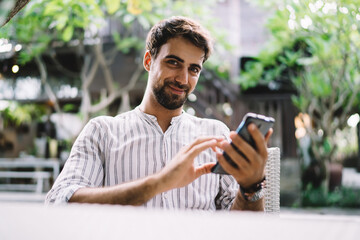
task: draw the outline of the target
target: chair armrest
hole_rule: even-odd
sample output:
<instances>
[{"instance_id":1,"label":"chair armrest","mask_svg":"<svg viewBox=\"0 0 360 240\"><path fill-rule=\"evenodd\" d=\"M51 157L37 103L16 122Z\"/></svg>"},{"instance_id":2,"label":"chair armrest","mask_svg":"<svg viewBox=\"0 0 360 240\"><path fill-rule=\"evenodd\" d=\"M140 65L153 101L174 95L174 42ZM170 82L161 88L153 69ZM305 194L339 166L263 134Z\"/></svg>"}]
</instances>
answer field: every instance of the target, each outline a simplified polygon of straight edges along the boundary
<instances>
[{"instance_id":1,"label":"chair armrest","mask_svg":"<svg viewBox=\"0 0 360 240\"><path fill-rule=\"evenodd\" d=\"M279 213L280 211L280 149L277 147L271 147L273 148L268 148L268 158L265 169L266 179L266 183L265 204L265 212L270 213Z\"/></svg>"}]
</instances>

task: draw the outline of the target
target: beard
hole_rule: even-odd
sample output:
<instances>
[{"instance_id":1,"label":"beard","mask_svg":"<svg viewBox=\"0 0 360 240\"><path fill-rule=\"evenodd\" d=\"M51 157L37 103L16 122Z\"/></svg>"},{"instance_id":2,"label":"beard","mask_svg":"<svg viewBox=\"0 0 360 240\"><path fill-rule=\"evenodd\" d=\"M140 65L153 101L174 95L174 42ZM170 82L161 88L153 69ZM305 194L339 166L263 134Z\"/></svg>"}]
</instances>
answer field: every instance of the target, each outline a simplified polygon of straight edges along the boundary
<instances>
[{"instance_id":1,"label":"beard","mask_svg":"<svg viewBox=\"0 0 360 240\"><path fill-rule=\"evenodd\" d=\"M175 81L173 81L165 80L163 85L157 85L153 86L153 92L155 96L157 101L164 107L167 109L172 110L178 109L178 108L182 107L186 100L189 94L189 87L186 85L182 85ZM168 91L167 93L166 89L171 85L184 91L186 96L182 96L174 94Z\"/></svg>"}]
</instances>

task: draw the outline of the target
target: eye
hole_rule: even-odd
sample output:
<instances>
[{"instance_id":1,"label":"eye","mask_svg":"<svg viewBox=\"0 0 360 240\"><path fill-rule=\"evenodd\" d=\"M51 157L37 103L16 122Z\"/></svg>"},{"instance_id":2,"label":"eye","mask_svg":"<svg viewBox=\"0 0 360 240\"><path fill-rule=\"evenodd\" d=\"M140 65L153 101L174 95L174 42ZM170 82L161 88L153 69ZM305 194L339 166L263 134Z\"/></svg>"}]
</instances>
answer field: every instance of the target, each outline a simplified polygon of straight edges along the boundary
<instances>
[{"instance_id":1,"label":"eye","mask_svg":"<svg viewBox=\"0 0 360 240\"><path fill-rule=\"evenodd\" d=\"M179 63L175 60L168 60L167 63L171 65L177 66L178 64Z\"/></svg>"},{"instance_id":2,"label":"eye","mask_svg":"<svg viewBox=\"0 0 360 240\"><path fill-rule=\"evenodd\" d=\"M196 74L198 74L200 72L199 68L195 67L190 67L189 70Z\"/></svg>"}]
</instances>

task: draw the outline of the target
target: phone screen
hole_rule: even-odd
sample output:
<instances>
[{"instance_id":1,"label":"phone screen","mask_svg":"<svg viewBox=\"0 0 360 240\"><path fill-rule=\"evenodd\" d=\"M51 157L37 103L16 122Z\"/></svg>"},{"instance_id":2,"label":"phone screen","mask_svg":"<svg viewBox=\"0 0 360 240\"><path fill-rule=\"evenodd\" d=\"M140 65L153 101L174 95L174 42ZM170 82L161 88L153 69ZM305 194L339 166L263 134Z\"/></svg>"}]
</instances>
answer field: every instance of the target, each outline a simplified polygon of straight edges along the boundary
<instances>
[{"instance_id":1,"label":"phone screen","mask_svg":"<svg viewBox=\"0 0 360 240\"><path fill-rule=\"evenodd\" d=\"M274 118L254 113L247 113L244 117L242 121L239 125L236 131L238 134L254 148L256 149L256 145L254 141L248 131L247 128L250 123L254 123L264 136L273 125L275 121ZM228 174L221 166L218 162L217 162L215 166L211 169L211 172L221 174ZM223 152L224 157L233 167L238 168L238 167L226 153L227 152ZM238 149L237 149L235 145L231 146L240 154L245 158L247 157ZM231 141L230 144L232 144Z\"/></svg>"}]
</instances>

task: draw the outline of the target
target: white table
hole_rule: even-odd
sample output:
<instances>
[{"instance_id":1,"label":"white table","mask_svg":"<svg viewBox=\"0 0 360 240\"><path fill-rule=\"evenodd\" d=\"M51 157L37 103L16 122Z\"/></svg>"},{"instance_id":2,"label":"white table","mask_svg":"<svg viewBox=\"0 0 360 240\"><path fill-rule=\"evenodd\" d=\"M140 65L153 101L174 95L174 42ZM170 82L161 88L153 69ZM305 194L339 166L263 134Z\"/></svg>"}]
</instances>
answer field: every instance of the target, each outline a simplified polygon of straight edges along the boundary
<instances>
[{"instance_id":1,"label":"white table","mask_svg":"<svg viewBox=\"0 0 360 240\"><path fill-rule=\"evenodd\" d=\"M360 233L360 217L354 216L304 215L292 214L269 215L244 212L212 212L151 210L142 208L102 205L86 205L75 204L47 207L35 204L2 204L0 208L0 239L8 240L13 239L104 239L108 240L115 239L168 239L172 240L197 239L242 239L246 240L253 239L284 239L288 240L307 239L322 239L326 240L333 239L341 240L354 239L359 239Z\"/></svg>"}]
</instances>

